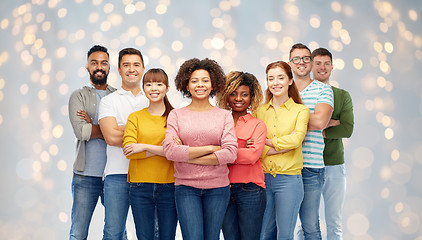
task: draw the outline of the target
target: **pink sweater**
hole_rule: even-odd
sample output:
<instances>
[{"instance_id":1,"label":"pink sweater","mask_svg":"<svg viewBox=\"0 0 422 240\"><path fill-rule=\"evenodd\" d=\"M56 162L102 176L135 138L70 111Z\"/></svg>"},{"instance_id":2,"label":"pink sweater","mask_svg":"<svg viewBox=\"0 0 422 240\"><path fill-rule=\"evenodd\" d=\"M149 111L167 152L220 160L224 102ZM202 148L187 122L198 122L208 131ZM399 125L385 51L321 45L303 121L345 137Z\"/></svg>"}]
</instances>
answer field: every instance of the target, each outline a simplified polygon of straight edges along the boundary
<instances>
[{"instance_id":1,"label":"pink sweater","mask_svg":"<svg viewBox=\"0 0 422 240\"><path fill-rule=\"evenodd\" d=\"M175 171L175 185L183 185L205 189L223 187L229 185L228 170L227 164L235 161L237 154L237 139L235 135L234 122L232 117L229 111L220 109L216 107L209 111L205 112L194 112L185 107L184 108L171 110L167 120L167 125L166 136L163 142L164 151L167 159L174 161ZM205 146L208 145L216 145L221 146L221 150L214 153L216 155L220 165L210 166L206 166L187 163L189 156L189 146ZM184 145L178 145L174 143L173 136L178 136L182 141Z\"/></svg>"}]
</instances>

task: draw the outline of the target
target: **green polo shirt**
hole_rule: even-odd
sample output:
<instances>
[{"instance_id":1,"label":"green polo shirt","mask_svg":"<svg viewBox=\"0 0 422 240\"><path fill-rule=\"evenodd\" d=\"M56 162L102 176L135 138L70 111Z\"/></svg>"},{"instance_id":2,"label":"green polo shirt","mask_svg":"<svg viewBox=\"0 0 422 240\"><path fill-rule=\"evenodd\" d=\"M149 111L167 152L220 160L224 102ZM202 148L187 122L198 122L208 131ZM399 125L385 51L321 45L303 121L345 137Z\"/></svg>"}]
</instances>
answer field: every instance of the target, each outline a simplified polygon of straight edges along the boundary
<instances>
[{"instance_id":1,"label":"green polo shirt","mask_svg":"<svg viewBox=\"0 0 422 240\"><path fill-rule=\"evenodd\" d=\"M331 119L340 120L340 125L331 127L325 129L325 139L324 137L325 146L323 154L324 158L324 163L326 166L344 164L344 150L342 138L348 138L352 135L354 124L354 120L352 100L348 92L342 89L337 88L332 86L334 97L334 108Z\"/></svg>"}]
</instances>

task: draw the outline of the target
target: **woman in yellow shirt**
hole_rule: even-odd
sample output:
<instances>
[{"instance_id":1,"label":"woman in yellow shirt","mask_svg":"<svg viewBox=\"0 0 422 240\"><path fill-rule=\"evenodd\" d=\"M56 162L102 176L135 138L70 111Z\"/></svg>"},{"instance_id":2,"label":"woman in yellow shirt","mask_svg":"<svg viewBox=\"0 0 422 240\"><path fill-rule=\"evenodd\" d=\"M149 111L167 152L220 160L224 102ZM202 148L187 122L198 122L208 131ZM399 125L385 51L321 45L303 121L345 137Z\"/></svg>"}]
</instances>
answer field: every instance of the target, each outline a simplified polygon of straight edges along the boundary
<instances>
[{"instance_id":1,"label":"woman in yellow shirt","mask_svg":"<svg viewBox=\"0 0 422 240\"><path fill-rule=\"evenodd\" d=\"M163 151L162 142L165 137L167 116L173 108L169 102L166 94L169 90L168 75L161 69L151 69L145 73L143 80L143 89L145 94L149 101L149 106L139 111L132 113L128 118L127 124L125 129L123 147L124 154L130 160L127 180L130 184L130 200L136 231L137 239L154 239L155 220L158 220L158 226L160 239L175 239L175 235L177 223L177 216L174 195L174 174L175 172L173 162L166 159Z\"/></svg>"},{"instance_id":2,"label":"woman in yellow shirt","mask_svg":"<svg viewBox=\"0 0 422 240\"><path fill-rule=\"evenodd\" d=\"M307 126L309 118L309 109L303 105L298 91L295 84L290 66L286 63L282 61L277 61L269 64L266 69L267 84L266 97L266 103L260 106L256 113L256 117L264 121L267 127L267 138L265 142L266 145L261 156L261 162L265 175L266 195L267 203L264 215L261 236L261 240L266 239L293 239L295 226L300 205L303 199L304 192L301 174L301 170L303 167L302 144L307 131Z\"/></svg>"}]
</instances>

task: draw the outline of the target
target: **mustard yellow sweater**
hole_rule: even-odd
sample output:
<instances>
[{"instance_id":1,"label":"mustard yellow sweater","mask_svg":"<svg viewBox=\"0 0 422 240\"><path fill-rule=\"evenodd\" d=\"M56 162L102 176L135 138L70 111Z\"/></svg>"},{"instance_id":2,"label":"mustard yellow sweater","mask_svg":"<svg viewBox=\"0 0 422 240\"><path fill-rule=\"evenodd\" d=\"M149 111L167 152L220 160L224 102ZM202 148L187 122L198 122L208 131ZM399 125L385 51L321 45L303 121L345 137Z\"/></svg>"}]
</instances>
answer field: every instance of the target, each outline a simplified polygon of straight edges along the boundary
<instances>
[{"instance_id":1,"label":"mustard yellow sweater","mask_svg":"<svg viewBox=\"0 0 422 240\"><path fill-rule=\"evenodd\" d=\"M128 174L128 182L164 183L172 183L175 181L174 174L175 172L173 162L166 159L165 157L159 156L146 157L146 152L144 151L126 157L130 160ZM155 145L161 145L165 137L166 130L165 126L166 120L163 116L154 116L149 113L146 108L129 115L124 135L123 143L123 147L133 143L141 143Z\"/></svg>"}]
</instances>

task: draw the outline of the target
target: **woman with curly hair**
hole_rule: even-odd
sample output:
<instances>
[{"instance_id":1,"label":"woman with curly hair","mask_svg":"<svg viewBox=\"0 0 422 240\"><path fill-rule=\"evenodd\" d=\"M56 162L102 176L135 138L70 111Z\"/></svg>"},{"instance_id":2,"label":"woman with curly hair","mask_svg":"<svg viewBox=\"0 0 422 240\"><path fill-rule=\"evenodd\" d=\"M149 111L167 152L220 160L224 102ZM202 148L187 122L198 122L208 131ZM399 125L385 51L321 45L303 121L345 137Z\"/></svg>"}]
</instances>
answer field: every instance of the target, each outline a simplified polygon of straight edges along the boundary
<instances>
[{"instance_id":1,"label":"woman with curly hair","mask_svg":"<svg viewBox=\"0 0 422 240\"><path fill-rule=\"evenodd\" d=\"M302 102L298 91L295 84L290 66L286 63L282 61L277 61L269 64L266 69L267 80L266 103L258 108L256 117L264 121L267 127L267 136L261 162L265 174L266 196L267 202L262 225L261 240L266 239L293 239L295 227L300 205L303 199L304 193L301 172L303 166L302 143L306 134L309 117L309 109Z\"/></svg>"},{"instance_id":2,"label":"woman with curly hair","mask_svg":"<svg viewBox=\"0 0 422 240\"><path fill-rule=\"evenodd\" d=\"M186 61L180 68L175 79L176 88L185 96L192 99L189 105L180 109L175 109L170 112L167 122L166 136L163 142L163 148L167 159L174 161L175 171L175 198L177 211L183 239L188 240L196 240L200 239L211 240L218 240L230 194L227 164L231 163L236 159L237 145L233 119L229 111L218 108L211 105L209 98L224 90L225 76L221 67L214 60L207 59L200 60L195 58Z\"/></svg>"},{"instance_id":3,"label":"woman with curly hair","mask_svg":"<svg viewBox=\"0 0 422 240\"><path fill-rule=\"evenodd\" d=\"M231 110L235 124L235 128L238 144L238 150L237 157L234 163L229 166L229 175L231 196L223 223L223 229L224 239L229 240L257 240L260 236L263 217L266 203L264 175L261 164L259 160L265 145L267 130L265 123L263 121L253 117L248 112L248 108L253 114L263 99L261 88L259 82L253 74L236 71L229 73L227 76L225 91L218 96L218 103L220 107Z\"/></svg>"}]
</instances>

